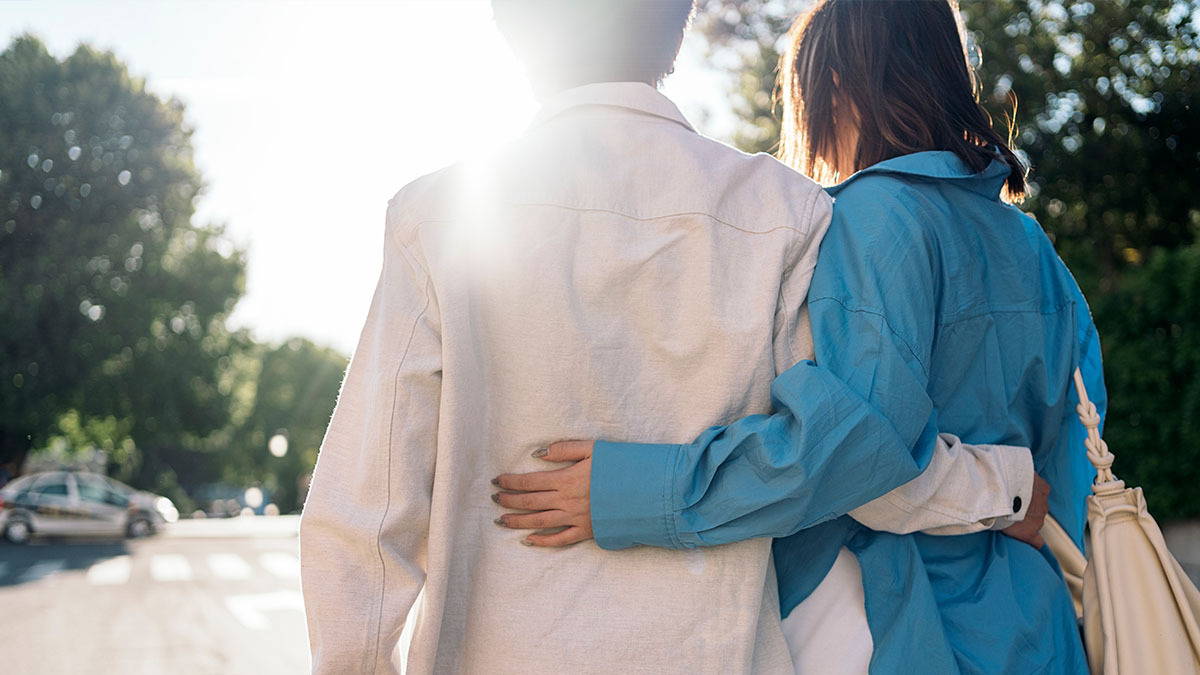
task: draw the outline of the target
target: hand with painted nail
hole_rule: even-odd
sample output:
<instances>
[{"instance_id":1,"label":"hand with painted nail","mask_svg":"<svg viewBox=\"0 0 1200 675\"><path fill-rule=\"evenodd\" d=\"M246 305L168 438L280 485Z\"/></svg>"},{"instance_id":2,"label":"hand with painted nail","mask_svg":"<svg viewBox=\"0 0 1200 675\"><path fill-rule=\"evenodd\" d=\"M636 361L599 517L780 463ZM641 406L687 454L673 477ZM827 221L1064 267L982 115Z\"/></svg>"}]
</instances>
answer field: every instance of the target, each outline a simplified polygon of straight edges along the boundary
<instances>
[{"instance_id":1,"label":"hand with painted nail","mask_svg":"<svg viewBox=\"0 0 1200 675\"><path fill-rule=\"evenodd\" d=\"M505 474L493 479L492 483L504 491L492 495L492 499L503 507L521 511L523 513L505 513L495 520L497 525L513 529L545 530L564 528L554 533L533 533L523 539L521 543L532 546L560 547L591 539L593 535L590 513L590 473L594 441L567 441L552 444L533 453L534 457L550 462L573 462L564 468L521 474Z\"/></svg>"}]
</instances>

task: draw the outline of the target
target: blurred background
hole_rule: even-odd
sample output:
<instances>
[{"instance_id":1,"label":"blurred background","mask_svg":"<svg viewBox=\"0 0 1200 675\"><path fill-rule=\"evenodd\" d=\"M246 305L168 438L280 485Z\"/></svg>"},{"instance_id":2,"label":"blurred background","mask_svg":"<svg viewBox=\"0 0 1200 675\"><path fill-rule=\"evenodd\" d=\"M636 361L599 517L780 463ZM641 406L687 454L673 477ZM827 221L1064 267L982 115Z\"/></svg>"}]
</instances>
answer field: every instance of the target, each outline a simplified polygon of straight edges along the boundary
<instances>
[{"instance_id":1,"label":"blurred background","mask_svg":"<svg viewBox=\"0 0 1200 675\"><path fill-rule=\"evenodd\" d=\"M363 2L68 2L41 0L0 3L0 262L0 484L12 481L0 499L31 506L39 522L2 523L21 544L0 542L0 606L0 657L2 672L303 672L308 660L299 595L295 531L310 472L378 275L385 203L402 185L430 171L519 135L538 106L496 30L486 0ZM1101 333L1111 403L1105 432L1121 479L1145 487L1150 506L1189 573L1200 576L1200 422L1200 24L1200 0L961 0L984 98L998 126L1015 121L1017 144L1033 166L1026 209L1040 221L1086 292ZM703 0L666 91L701 131L749 151L773 151L779 133L773 90L781 37L806 0Z\"/></svg>"}]
</instances>

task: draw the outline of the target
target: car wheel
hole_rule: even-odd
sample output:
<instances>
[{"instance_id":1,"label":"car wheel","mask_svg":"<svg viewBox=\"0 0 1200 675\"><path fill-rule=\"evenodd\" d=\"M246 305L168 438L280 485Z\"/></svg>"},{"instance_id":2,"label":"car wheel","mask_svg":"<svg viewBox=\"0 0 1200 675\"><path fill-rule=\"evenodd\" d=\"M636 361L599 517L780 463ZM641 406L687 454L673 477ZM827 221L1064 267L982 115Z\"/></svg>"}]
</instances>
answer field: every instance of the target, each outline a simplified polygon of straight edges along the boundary
<instances>
[{"instance_id":1,"label":"car wheel","mask_svg":"<svg viewBox=\"0 0 1200 675\"><path fill-rule=\"evenodd\" d=\"M9 541L16 544L24 544L28 542L32 533L32 529L27 521L18 519L9 523L5 529L4 534L5 538Z\"/></svg>"},{"instance_id":2,"label":"car wheel","mask_svg":"<svg viewBox=\"0 0 1200 675\"><path fill-rule=\"evenodd\" d=\"M127 527L127 533L130 538L141 538L150 535L153 531L153 527L150 521L143 517L136 517L130 521Z\"/></svg>"}]
</instances>

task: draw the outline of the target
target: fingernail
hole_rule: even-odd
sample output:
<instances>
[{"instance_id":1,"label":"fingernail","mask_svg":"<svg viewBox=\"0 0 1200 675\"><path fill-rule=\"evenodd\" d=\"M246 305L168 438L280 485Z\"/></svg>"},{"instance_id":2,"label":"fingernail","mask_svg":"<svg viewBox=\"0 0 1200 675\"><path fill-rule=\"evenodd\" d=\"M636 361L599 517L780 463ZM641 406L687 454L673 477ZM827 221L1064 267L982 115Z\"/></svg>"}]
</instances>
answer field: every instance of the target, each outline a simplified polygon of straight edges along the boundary
<instances>
[{"instance_id":1,"label":"fingernail","mask_svg":"<svg viewBox=\"0 0 1200 675\"><path fill-rule=\"evenodd\" d=\"M522 538L521 543L526 546L534 546L533 542L532 542L527 539L523 539Z\"/></svg>"},{"instance_id":2,"label":"fingernail","mask_svg":"<svg viewBox=\"0 0 1200 675\"><path fill-rule=\"evenodd\" d=\"M508 527L506 521L504 517L499 517L493 520L494 524L504 527Z\"/></svg>"},{"instance_id":3,"label":"fingernail","mask_svg":"<svg viewBox=\"0 0 1200 675\"><path fill-rule=\"evenodd\" d=\"M499 504L500 500L500 496L497 492L491 495L491 497L492 501L498 504Z\"/></svg>"},{"instance_id":4,"label":"fingernail","mask_svg":"<svg viewBox=\"0 0 1200 675\"><path fill-rule=\"evenodd\" d=\"M532 458L545 458L548 454L548 448L544 447L536 450L531 453Z\"/></svg>"},{"instance_id":5,"label":"fingernail","mask_svg":"<svg viewBox=\"0 0 1200 675\"><path fill-rule=\"evenodd\" d=\"M499 487L500 485L498 477L491 479L490 483L494 486Z\"/></svg>"}]
</instances>

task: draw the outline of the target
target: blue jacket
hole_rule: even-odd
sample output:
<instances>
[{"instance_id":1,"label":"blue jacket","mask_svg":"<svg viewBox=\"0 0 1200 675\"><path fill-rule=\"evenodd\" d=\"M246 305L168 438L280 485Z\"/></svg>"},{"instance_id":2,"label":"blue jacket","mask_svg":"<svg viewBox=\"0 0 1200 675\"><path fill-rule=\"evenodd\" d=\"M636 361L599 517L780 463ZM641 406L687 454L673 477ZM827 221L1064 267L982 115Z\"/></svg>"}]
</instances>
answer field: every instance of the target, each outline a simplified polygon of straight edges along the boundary
<instances>
[{"instance_id":1,"label":"blue jacket","mask_svg":"<svg viewBox=\"0 0 1200 675\"><path fill-rule=\"evenodd\" d=\"M998 199L1009 168L998 160L976 174L950 152L922 152L887 160L857 173L828 191L836 200L808 297L817 363L803 361L779 376L771 386L775 412L712 428L691 444L654 446L599 442L592 461L592 512L596 543L612 550L640 544L685 549L772 535L784 616L823 579L842 545L854 552L862 569L868 622L874 639L873 673L1087 673L1087 667L1070 597L1052 555L992 531L953 537L897 535L869 530L843 514L914 478L929 461L938 431L956 434L966 443L1031 447L1036 471L1051 484L1050 511L1083 548L1084 503L1094 472L1086 458L1070 375L1078 365L1101 416L1106 402L1098 338L1084 297L1037 222Z\"/></svg>"}]
</instances>

